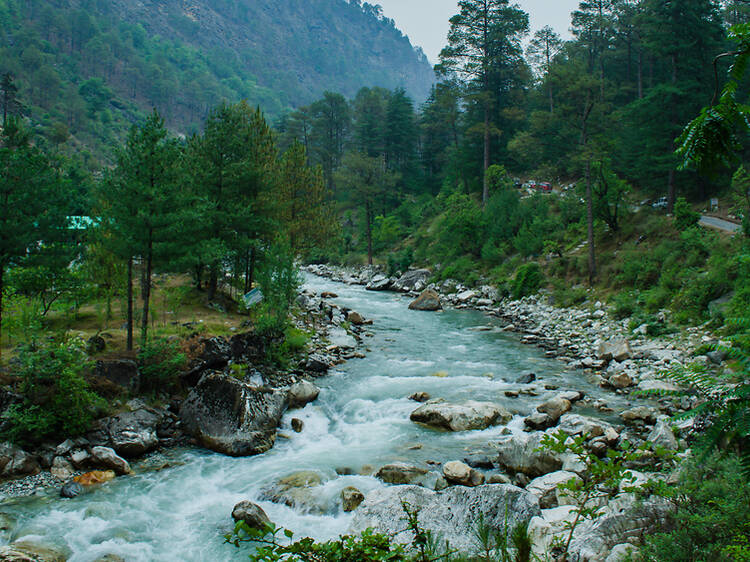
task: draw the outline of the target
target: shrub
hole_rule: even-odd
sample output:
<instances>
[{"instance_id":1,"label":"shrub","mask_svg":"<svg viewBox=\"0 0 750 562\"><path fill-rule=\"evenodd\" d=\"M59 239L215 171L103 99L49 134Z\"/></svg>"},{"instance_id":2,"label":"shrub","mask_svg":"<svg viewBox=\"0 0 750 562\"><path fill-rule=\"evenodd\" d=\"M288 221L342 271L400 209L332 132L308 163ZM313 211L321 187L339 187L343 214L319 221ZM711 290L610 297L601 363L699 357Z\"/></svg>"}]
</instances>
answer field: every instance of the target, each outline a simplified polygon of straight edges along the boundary
<instances>
[{"instance_id":1,"label":"shrub","mask_svg":"<svg viewBox=\"0 0 750 562\"><path fill-rule=\"evenodd\" d=\"M636 311L638 307L638 296L637 292L631 291L619 293L612 298L613 310L613 315L616 320L620 320L631 317Z\"/></svg>"},{"instance_id":2,"label":"shrub","mask_svg":"<svg viewBox=\"0 0 750 562\"><path fill-rule=\"evenodd\" d=\"M258 282L263 292L264 298L262 306L258 308L258 314L256 318L256 328L262 333L276 333L280 335L286 327L291 306L295 299L302 280L291 250L286 244L276 243L269 248L258 271Z\"/></svg>"},{"instance_id":3,"label":"shrub","mask_svg":"<svg viewBox=\"0 0 750 562\"><path fill-rule=\"evenodd\" d=\"M171 391L178 385L178 378L186 363L186 356L181 350L179 343L165 338L153 338L141 346L138 355L139 368L141 375L141 388L146 392Z\"/></svg>"},{"instance_id":4,"label":"shrub","mask_svg":"<svg viewBox=\"0 0 750 562\"><path fill-rule=\"evenodd\" d=\"M7 424L4 432L13 441L24 443L37 443L46 439L57 439L77 436L88 430L98 410L104 407L102 399L91 391L84 375L90 366L83 341L72 340L63 343L47 342L39 346L28 346L20 352L18 375L20 379L19 390L24 398L22 403L11 406L5 415Z\"/></svg>"},{"instance_id":5,"label":"shrub","mask_svg":"<svg viewBox=\"0 0 750 562\"><path fill-rule=\"evenodd\" d=\"M700 218L700 214L692 210L685 198L679 196L674 205L674 209L675 225L678 230L684 231L698 224Z\"/></svg>"},{"instance_id":6,"label":"shrub","mask_svg":"<svg viewBox=\"0 0 750 562\"><path fill-rule=\"evenodd\" d=\"M534 294L541 288L544 282L544 276L538 263L532 262L527 264L522 265L518 270L511 289L513 298L517 299Z\"/></svg>"},{"instance_id":7,"label":"shrub","mask_svg":"<svg viewBox=\"0 0 750 562\"><path fill-rule=\"evenodd\" d=\"M641 551L641 559L645 562L721 561L750 560L747 538L750 534L750 512L747 508L750 503L750 486L741 472L739 460L734 456L726 458L713 457L706 463L693 460L682 473L678 486L670 488L669 497L677 509L670 518L668 531L647 537Z\"/></svg>"}]
</instances>

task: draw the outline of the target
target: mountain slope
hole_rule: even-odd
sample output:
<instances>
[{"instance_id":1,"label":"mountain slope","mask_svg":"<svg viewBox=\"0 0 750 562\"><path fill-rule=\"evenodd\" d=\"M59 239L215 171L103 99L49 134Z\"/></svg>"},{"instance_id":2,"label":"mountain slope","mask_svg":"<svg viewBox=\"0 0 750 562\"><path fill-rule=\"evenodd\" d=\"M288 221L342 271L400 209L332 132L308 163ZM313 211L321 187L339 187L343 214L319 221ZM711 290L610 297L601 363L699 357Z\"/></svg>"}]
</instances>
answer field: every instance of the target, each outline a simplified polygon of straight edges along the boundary
<instances>
[{"instance_id":1,"label":"mountain slope","mask_svg":"<svg viewBox=\"0 0 750 562\"><path fill-rule=\"evenodd\" d=\"M370 5L331 0L0 0L0 72L12 71L21 87L21 97L45 128L58 131L62 139L65 127L85 144L113 144L123 126L154 106L160 109L173 129L188 133L201 123L209 109L223 100L245 99L262 107L273 119L289 108L309 103L328 89L352 96L363 86L404 87L417 102L425 99L434 77L428 61L393 24Z\"/></svg>"}]
</instances>

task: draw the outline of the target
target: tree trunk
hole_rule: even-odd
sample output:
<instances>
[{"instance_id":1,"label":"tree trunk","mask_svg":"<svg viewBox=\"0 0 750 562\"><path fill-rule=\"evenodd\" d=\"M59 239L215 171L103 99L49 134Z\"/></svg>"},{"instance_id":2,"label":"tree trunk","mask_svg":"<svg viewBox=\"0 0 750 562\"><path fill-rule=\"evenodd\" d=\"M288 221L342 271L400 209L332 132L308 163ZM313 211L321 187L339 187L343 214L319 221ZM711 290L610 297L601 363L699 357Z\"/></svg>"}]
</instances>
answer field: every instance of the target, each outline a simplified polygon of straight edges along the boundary
<instances>
[{"instance_id":1,"label":"tree trunk","mask_svg":"<svg viewBox=\"0 0 750 562\"><path fill-rule=\"evenodd\" d=\"M133 260L131 256L128 260L127 287L127 342L126 347L127 351L133 351Z\"/></svg>"},{"instance_id":2,"label":"tree trunk","mask_svg":"<svg viewBox=\"0 0 750 562\"><path fill-rule=\"evenodd\" d=\"M667 213L673 213L676 197L675 174L675 168L673 164L669 171L668 178L668 193L667 198L668 202L667 209ZM677 53L673 53L671 57L672 71L672 84L676 87L678 79L677 60ZM671 111L671 121L674 128L678 128L673 108ZM673 138L670 142L670 153L674 154L676 148Z\"/></svg>"},{"instance_id":3,"label":"tree trunk","mask_svg":"<svg viewBox=\"0 0 750 562\"><path fill-rule=\"evenodd\" d=\"M643 99L643 54L640 48L638 54L637 78L638 98L639 100Z\"/></svg>"},{"instance_id":4,"label":"tree trunk","mask_svg":"<svg viewBox=\"0 0 750 562\"><path fill-rule=\"evenodd\" d=\"M596 265L594 239L593 208L593 200L591 176L591 162L587 159L586 168L586 193L588 244L589 278L589 284L592 285L596 277Z\"/></svg>"},{"instance_id":5,"label":"tree trunk","mask_svg":"<svg viewBox=\"0 0 750 562\"><path fill-rule=\"evenodd\" d=\"M372 218L371 203L368 201L365 208L366 214L366 228L367 232L368 254L368 265L373 265L372 237Z\"/></svg>"},{"instance_id":6,"label":"tree trunk","mask_svg":"<svg viewBox=\"0 0 750 562\"><path fill-rule=\"evenodd\" d=\"M209 277L208 290L207 297L210 302L215 298L218 286L218 266L213 264L210 268Z\"/></svg>"},{"instance_id":7,"label":"tree trunk","mask_svg":"<svg viewBox=\"0 0 750 562\"><path fill-rule=\"evenodd\" d=\"M141 335L141 345L145 344L147 340L148 324L151 290L151 283L153 259L153 244L151 240L149 242L145 273L144 275L142 320Z\"/></svg>"},{"instance_id":8,"label":"tree trunk","mask_svg":"<svg viewBox=\"0 0 750 562\"><path fill-rule=\"evenodd\" d=\"M483 181L483 194L482 198L483 206L486 205L489 198L489 185L487 173L490 163L490 114L489 101L486 99L484 109L484 158Z\"/></svg>"},{"instance_id":9,"label":"tree trunk","mask_svg":"<svg viewBox=\"0 0 750 562\"><path fill-rule=\"evenodd\" d=\"M3 301L4 279L4 265L0 264L0 359L2 359L2 313Z\"/></svg>"},{"instance_id":10,"label":"tree trunk","mask_svg":"<svg viewBox=\"0 0 750 562\"><path fill-rule=\"evenodd\" d=\"M248 290L252 289L252 287L254 280L254 275L256 267L257 257L257 251L254 245L250 252L250 259L248 279L248 284L249 288Z\"/></svg>"}]
</instances>

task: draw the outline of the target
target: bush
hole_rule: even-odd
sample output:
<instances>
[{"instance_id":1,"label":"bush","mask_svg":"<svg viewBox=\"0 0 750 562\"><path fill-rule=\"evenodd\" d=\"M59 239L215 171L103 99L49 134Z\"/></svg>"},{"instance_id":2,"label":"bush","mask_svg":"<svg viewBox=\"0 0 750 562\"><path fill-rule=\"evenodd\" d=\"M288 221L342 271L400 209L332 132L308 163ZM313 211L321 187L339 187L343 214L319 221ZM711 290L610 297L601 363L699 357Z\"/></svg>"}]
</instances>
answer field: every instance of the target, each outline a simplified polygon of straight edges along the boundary
<instances>
[{"instance_id":1,"label":"bush","mask_svg":"<svg viewBox=\"0 0 750 562\"><path fill-rule=\"evenodd\" d=\"M511 289L513 298L517 299L534 294L541 288L544 283L544 276L538 263L532 262L527 264L522 265L518 270Z\"/></svg>"},{"instance_id":2,"label":"bush","mask_svg":"<svg viewBox=\"0 0 750 562\"><path fill-rule=\"evenodd\" d=\"M289 311L297 295L302 280L291 250L286 244L278 243L270 247L264 257L258 272L258 281L264 296L264 300L256 316L256 329L263 334L281 334L287 326Z\"/></svg>"},{"instance_id":3,"label":"bush","mask_svg":"<svg viewBox=\"0 0 750 562\"><path fill-rule=\"evenodd\" d=\"M684 231L698 224L700 218L700 214L692 210L689 204L684 197L678 197L674 205L674 209L675 225L678 230Z\"/></svg>"},{"instance_id":4,"label":"bush","mask_svg":"<svg viewBox=\"0 0 750 562\"><path fill-rule=\"evenodd\" d=\"M631 291L629 292L622 292L614 296L611 301L613 306L613 315L616 320L620 320L631 317L636 311L638 307L637 301L638 297L636 292Z\"/></svg>"},{"instance_id":5,"label":"bush","mask_svg":"<svg viewBox=\"0 0 750 562\"><path fill-rule=\"evenodd\" d=\"M5 415L7 424L4 433L13 441L23 443L37 443L47 439L60 439L79 435L88 430L98 410L104 407L102 399L91 391L84 374L90 367L84 343L78 339L61 343L47 342L37 347L29 346L23 349L18 357L20 365L17 373L20 379L19 390L24 398L22 403L11 406Z\"/></svg>"},{"instance_id":6,"label":"bush","mask_svg":"<svg viewBox=\"0 0 750 562\"><path fill-rule=\"evenodd\" d=\"M692 461L683 472L678 486L671 489L670 497L677 509L670 519L669 530L646 538L645 544L641 551L642 559L646 562L725 561L748 560L750 553L747 542L750 531L750 486L740 470L740 463L736 457L722 458L714 457L707 463Z\"/></svg>"},{"instance_id":7,"label":"bush","mask_svg":"<svg viewBox=\"0 0 750 562\"><path fill-rule=\"evenodd\" d=\"M178 343L164 338L155 338L150 340L140 348L138 355L139 368L141 375L141 389L146 392L171 391L178 385L179 375L185 366L187 360Z\"/></svg>"}]
</instances>

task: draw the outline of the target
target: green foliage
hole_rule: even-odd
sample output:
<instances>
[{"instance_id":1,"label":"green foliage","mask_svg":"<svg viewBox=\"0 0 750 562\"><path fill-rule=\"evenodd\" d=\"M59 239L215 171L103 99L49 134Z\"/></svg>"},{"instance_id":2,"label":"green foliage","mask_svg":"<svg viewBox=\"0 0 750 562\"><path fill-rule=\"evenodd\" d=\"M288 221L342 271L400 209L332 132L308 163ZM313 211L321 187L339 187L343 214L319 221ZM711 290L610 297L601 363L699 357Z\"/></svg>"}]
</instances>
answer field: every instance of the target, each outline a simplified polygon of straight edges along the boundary
<instances>
[{"instance_id":1,"label":"green foliage","mask_svg":"<svg viewBox=\"0 0 750 562\"><path fill-rule=\"evenodd\" d=\"M732 562L748 560L749 553L747 539L750 534L750 513L747 508L750 503L750 485L741 470L741 464L735 455L720 457L713 455L707 459L688 461L680 473L679 485L668 488L668 497L676 507L664 530L646 537L644 546L640 549L641 559L645 562L695 562L702 561Z\"/></svg>"},{"instance_id":2,"label":"green foliage","mask_svg":"<svg viewBox=\"0 0 750 562\"><path fill-rule=\"evenodd\" d=\"M675 203L674 208L675 226L680 231L684 231L698 224L700 218L700 214L692 210L689 204L684 197L678 197Z\"/></svg>"},{"instance_id":3,"label":"green foliage","mask_svg":"<svg viewBox=\"0 0 750 562\"><path fill-rule=\"evenodd\" d=\"M512 285L511 291L513 298L517 299L535 294L543 285L545 281L544 275L538 263L534 262L530 262L519 267Z\"/></svg>"},{"instance_id":4,"label":"green foliage","mask_svg":"<svg viewBox=\"0 0 750 562\"><path fill-rule=\"evenodd\" d=\"M141 376L141 387L142 391L150 393L171 392L179 386L179 374L185 369L187 359L178 342L172 339L164 338L152 338L141 345L138 354L138 363Z\"/></svg>"},{"instance_id":5,"label":"green foliage","mask_svg":"<svg viewBox=\"0 0 750 562\"><path fill-rule=\"evenodd\" d=\"M694 364L687 367L675 367L664 375L696 394L701 397L700 403L682 417L694 417L707 423L707 428L701 433L693 448L705 459L716 450L739 451L746 475L750 479L750 350L747 346L746 337L750 330L750 319L745 318L728 321L738 332L729 338L732 344L728 347L720 345L714 346L714 350L725 353L735 369L727 369L715 374L708 370L705 365Z\"/></svg>"},{"instance_id":6,"label":"green foliage","mask_svg":"<svg viewBox=\"0 0 750 562\"><path fill-rule=\"evenodd\" d=\"M5 435L12 440L21 443L38 443L47 439L74 437L88 430L97 412L103 405L102 400L90 390L84 375L90 367L83 342L76 339L60 343L50 341L36 346L26 346L19 355L19 366L16 374L19 378L18 389L24 398L22 403L11 406L5 414Z\"/></svg>"},{"instance_id":7,"label":"green foliage","mask_svg":"<svg viewBox=\"0 0 750 562\"><path fill-rule=\"evenodd\" d=\"M345 535L331 541L317 542L310 538L306 538L292 542L294 535L292 531L278 527L273 524L265 524L262 529L250 528L243 520L237 523L233 532L225 536L225 541L239 547L244 544L252 544L256 550L248 556L254 562L406 562L435 562L449 558L450 553L437 553L436 542L429 532L421 528L418 521L418 511L412 509L408 504L403 503L406 529L410 531L414 537L409 549L404 545L394 544L390 537L375 533L371 529L367 529L358 536Z\"/></svg>"},{"instance_id":8,"label":"green foliage","mask_svg":"<svg viewBox=\"0 0 750 562\"><path fill-rule=\"evenodd\" d=\"M264 299L255 317L257 330L263 334L278 335L283 333L287 325L290 308L296 297L302 280L293 255L287 245L281 241L270 247L264 256L261 266L258 272L258 282L264 295Z\"/></svg>"}]
</instances>

